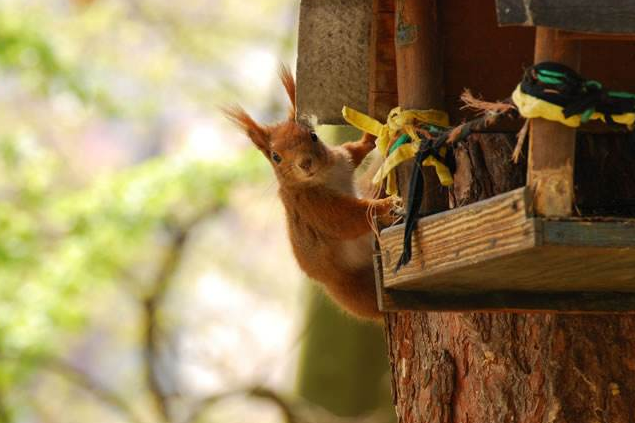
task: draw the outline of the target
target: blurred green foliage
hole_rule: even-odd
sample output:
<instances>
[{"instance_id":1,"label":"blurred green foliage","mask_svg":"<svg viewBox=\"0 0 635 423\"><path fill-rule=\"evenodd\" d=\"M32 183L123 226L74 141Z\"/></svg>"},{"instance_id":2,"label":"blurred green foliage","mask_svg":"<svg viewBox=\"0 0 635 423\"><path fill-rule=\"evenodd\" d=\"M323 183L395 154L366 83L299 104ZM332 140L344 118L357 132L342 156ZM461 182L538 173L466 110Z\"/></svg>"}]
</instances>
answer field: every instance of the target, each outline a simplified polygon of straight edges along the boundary
<instances>
[{"instance_id":1,"label":"blurred green foliage","mask_svg":"<svg viewBox=\"0 0 635 423\"><path fill-rule=\"evenodd\" d=\"M86 105L90 103L99 105L104 112L115 113L115 108L113 101L108 97L106 87L91 86L82 67L63 58L59 51L55 48L46 32L46 25L42 25L39 14L25 14L17 11L3 10L0 14L0 66L5 72L17 76L23 88L30 92L44 96L50 96L61 93L70 93Z\"/></svg>"},{"instance_id":2,"label":"blurred green foliage","mask_svg":"<svg viewBox=\"0 0 635 423\"><path fill-rule=\"evenodd\" d=\"M72 142L80 137L73 131L90 121L129 118L124 124L131 127L158 120L171 107L178 106L208 113L214 107L244 94L247 104L252 100L230 76L236 53L247 40L259 37L259 43L278 41L289 49L289 34L268 30L274 25L265 18L276 14L270 12L289 5L284 1L262 1L250 8L229 0L213 2L192 1L178 6L169 1L99 1L81 10L64 1L41 1L27 2L7 0L0 5L0 134L0 421L10 421L12 407L19 402L19 387L25 383L38 362L24 358L63 353L70 336L86 325L92 302L106 284L132 285L143 291L143 281L135 273L138 263L149 264L162 250L171 227L186 224L202 214L212 216L225 205L231 188L237 183L250 183L262 175L266 165L255 150L226 161L205 162L176 156L156 156L128 168L88 180L74 180L64 153L73 150ZM56 107L58 98L73 99L71 108Z\"/></svg>"},{"instance_id":3,"label":"blurred green foliage","mask_svg":"<svg viewBox=\"0 0 635 423\"><path fill-rule=\"evenodd\" d=\"M98 301L108 304L113 286L125 291L139 308L140 320L120 324L137 326L143 340L135 340L145 363L136 363L136 372L147 376L142 386L126 387L121 380L100 381L113 384L100 390L90 386L90 369L67 368L79 389L101 395L100 405L120 410L120 418L143 421L185 421L170 414L171 392L161 387L161 340L154 340L155 347L147 345L149 335L162 336L165 315L156 309L149 313L148 304L159 308L166 286L153 286L169 257L180 256L174 249L174 234L203 217L212 218L227 206L231 192L241 184L252 184L271 171L256 149L210 162L164 152L178 150L183 128L173 122L183 115L209 118L223 142L221 119L214 117L218 106L239 102L260 121L271 121L287 111L286 97L279 86L280 95L271 95L269 84L260 81L272 53L288 63L295 46L294 31L297 0L262 0L244 3L233 0L93 0L0 0L0 422L27 421L97 421L92 413L47 417L29 396L47 364L62 365L80 334L87 326ZM355 325L332 308L304 346L302 357L325 361L321 367L309 359L300 371L310 389L303 390L306 397L338 413L351 415L373 410L382 395L375 385L384 385L385 359L377 345L378 329ZM83 144L93 136L99 149L111 141L130 156L106 172L91 172L89 160L87 175L76 171L82 162ZM255 389L246 395L268 399L284 410L287 404L275 392ZM346 341L326 355L322 350L339 336ZM265 290L274 291L269 279ZM359 389L360 381L370 390Z\"/></svg>"},{"instance_id":4,"label":"blurred green foliage","mask_svg":"<svg viewBox=\"0 0 635 423\"><path fill-rule=\"evenodd\" d=\"M212 215L224 205L230 188L239 177L242 182L252 181L261 173L260 158L250 154L237 160L213 164L175 158L156 158L110 177L103 178L87 188L76 190L61 189L52 185L62 164L51 152L26 137L6 137L0 141L0 173L4 177L0 189L4 199L0 207L0 357L11 358L54 353L65 346L68 334L81 327L90 310L89 295L105 283L135 283L126 275L136 264L160 253L161 235L173 225L182 225L203 213ZM0 391L8 391L27 375L32 361L14 361L20 365L0 366Z\"/></svg>"}]
</instances>

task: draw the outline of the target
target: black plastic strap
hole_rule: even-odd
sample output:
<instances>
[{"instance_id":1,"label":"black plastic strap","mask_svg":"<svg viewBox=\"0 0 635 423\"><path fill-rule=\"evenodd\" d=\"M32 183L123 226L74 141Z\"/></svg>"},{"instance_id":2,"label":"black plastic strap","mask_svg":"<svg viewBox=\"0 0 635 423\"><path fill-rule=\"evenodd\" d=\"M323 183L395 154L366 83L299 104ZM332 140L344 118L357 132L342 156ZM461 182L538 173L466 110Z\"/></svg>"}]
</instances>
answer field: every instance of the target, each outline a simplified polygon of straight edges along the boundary
<instances>
[{"instance_id":1,"label":"black plastic strap","mask_svg":"<svg viewBox=\"0 0 635 423\"><path fill-rule=\"evenodd\" d=\"M627 93L618 93L606 90L599 82L587 80L567 66L553 62L542 62L527 69L521 83L521 92L559 106L563 108L563 114L565 118L591 111L595 111L604 115L607 122L612 123L611 115L635 112L635 97Z\"/></svg>"},{"instance_id":2,"label":"black plastic strap","mask_svg":"<svg viewBox=\"0 0 635 423\"><path fill-rule=\"evenodd\" d=\"M416 227L423 198L424 192L424 184L422 164L424 160L430 156L434 157L439 161L447 165L448 160L446 160L439 154L438 150L444 143L437 140L427 139L423 139L415 156L413 169L410 180L408 196L408 205L406 214L403 247L403 251L396 266L395 273L403 266L410 262L412 254L412 236ZM450 151L446 151L446 157L453 157Z\"/></svg>"}]
</instances>

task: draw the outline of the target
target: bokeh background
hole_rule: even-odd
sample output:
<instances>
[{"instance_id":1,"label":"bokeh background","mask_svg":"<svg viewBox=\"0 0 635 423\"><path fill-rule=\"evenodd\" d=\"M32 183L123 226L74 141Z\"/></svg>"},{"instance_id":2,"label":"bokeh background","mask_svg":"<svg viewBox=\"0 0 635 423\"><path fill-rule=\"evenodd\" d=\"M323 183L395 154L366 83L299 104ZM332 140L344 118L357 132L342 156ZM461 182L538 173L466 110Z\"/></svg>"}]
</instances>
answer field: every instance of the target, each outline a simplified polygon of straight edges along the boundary
<instances>
[{"instance_id":1,"label":"bokeh background","mask_svg":"<svg viewBox=\"0 0 635 423\"><path fill-rule=\"evenodd\" d=\"M257 150L218 113L221 106L240 103L261 123L283 119L289 102L275 76L279 63L295 64L299 0L0 0L0 422L131 422L135 423L256 422L389 422L394 421L381 327L356 322L338 310L301 274L291 255L273 175Z\"/></svg>"}]
</instances>

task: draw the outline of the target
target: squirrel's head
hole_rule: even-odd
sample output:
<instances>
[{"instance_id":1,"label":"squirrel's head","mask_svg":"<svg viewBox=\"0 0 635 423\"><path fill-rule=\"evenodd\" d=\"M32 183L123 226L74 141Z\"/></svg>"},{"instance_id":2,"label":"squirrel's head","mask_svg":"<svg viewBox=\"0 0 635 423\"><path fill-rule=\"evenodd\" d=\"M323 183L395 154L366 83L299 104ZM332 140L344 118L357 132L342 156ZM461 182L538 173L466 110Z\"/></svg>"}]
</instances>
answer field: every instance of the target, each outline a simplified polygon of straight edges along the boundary
<instances>
[{"instance_id":1,"label":"squirrel's head","mask_svg":"<svg viewBox=\"0 0 635 423\"><path fill-rule=\"evenodd\" d=\"M288 67L282 66L279 73L282 82L291 101L291 107L286 121L272 125L261 125L256 122L240 107L236 106L224 109L224 114L246 134L257 148L264 154L273 167L280 184L289 185L315 182L319 180L320 171L327 166L329 157L329 150L311 128L296 121L295 93L296 91L294 79Z\"/></svg>"}]
</instances>

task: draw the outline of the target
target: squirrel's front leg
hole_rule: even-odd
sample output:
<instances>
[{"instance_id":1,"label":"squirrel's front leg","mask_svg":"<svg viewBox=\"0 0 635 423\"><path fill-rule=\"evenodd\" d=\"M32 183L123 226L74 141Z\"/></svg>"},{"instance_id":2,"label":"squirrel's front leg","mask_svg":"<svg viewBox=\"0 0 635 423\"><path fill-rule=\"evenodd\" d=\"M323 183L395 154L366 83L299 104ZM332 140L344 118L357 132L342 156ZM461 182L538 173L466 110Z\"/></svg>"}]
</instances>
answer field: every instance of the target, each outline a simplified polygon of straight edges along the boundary
<instances>
[{"instance_id":1,"label":"squirrel's front leg","mask_svg":"<svg viewBox=\"0 0 635 423\"><path fill-rule=\"evenodd\" d=\"M368 133L364 133L361 139L357 141L347 142L341 146L348 151L351 157L353 163L355 167L359 166L359 165L363 160L375 147L375 141L376 137L373 135Z\"/></svg>"},{"instance_id":2,"label":"squirrel's front leg","mask_svg":"<svg viewBox=\"0 0 635 423\"><path fill-rule=\"evenodd\" d=\"M369 232L371 228L370 216L369 211L372 211L380 217L381 220L391 216L391 212L397 201L393 198L373 199L349 197L332 197L320 199L320 203L324 206L312 216L311 220L316 223L321 231L335 238L342 239L353 239L361 236Z\"/></svg>"}]
</instances>

